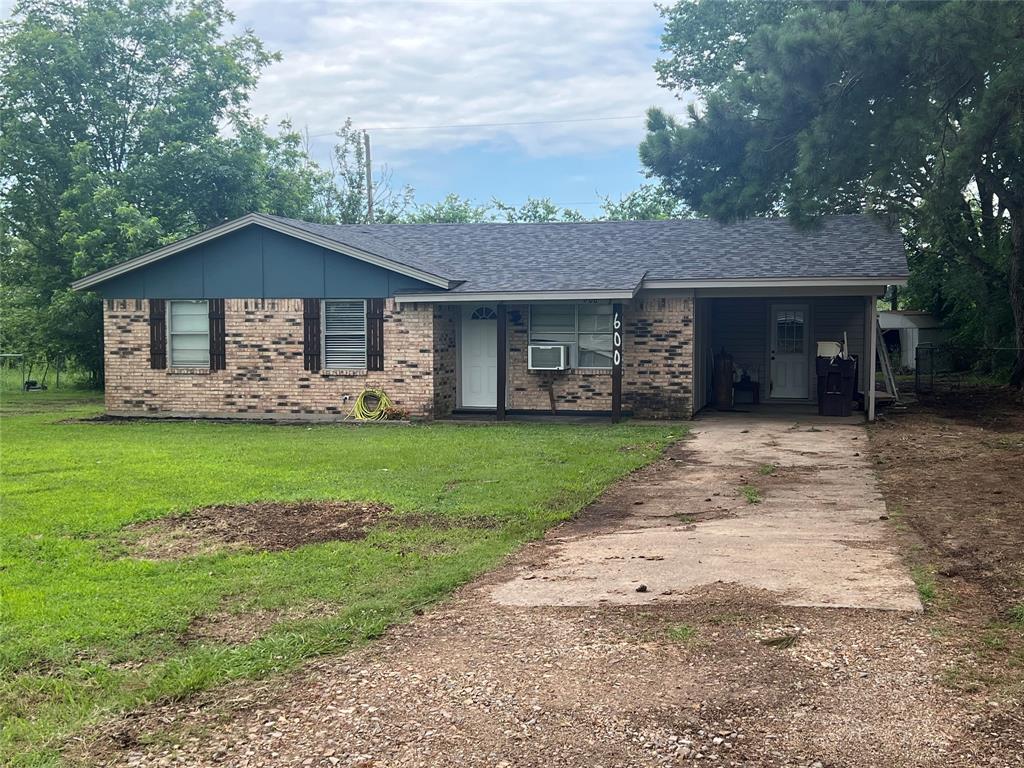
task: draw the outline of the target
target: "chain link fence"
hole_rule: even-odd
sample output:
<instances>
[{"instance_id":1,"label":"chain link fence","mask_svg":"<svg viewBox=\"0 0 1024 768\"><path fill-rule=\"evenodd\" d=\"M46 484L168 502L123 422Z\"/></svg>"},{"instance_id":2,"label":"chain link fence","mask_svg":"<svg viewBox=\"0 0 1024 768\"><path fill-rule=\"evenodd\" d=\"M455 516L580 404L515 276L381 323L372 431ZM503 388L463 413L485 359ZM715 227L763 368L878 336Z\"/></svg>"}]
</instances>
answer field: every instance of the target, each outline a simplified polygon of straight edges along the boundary
<instances>
[{"instance_id":1,"label":"chain link fence","mask_svg":"<svg viewBox=\"0 0 1024 768\"><path fill-rule=\"evenodd\" d=\"M1008 379L1019 351L1010 347L964 347L944 344L940 345L922 344L916 348L916 364L914 374L914 390L920 394L948 391L981 384L1005 383Z\"/></svg>"}]
</instances>

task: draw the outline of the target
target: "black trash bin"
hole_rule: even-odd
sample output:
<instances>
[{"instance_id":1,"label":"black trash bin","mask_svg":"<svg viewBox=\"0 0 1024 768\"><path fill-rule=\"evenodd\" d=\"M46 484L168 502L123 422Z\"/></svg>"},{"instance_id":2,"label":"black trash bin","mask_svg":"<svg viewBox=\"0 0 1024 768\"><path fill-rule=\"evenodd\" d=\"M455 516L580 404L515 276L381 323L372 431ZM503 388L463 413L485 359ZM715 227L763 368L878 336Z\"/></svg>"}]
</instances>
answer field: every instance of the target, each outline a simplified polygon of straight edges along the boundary
<instances>
[{"instance_id":1,"label":"black trash bin","mask_svg":"<svg viewBox=\"0 0 1024 768\"><path fill-rule=\"evenodd\" d=\"M850 416L856 380L856 359L817 357L816 362L818 405L819 416Z\"/></svg>"}]
</instances>

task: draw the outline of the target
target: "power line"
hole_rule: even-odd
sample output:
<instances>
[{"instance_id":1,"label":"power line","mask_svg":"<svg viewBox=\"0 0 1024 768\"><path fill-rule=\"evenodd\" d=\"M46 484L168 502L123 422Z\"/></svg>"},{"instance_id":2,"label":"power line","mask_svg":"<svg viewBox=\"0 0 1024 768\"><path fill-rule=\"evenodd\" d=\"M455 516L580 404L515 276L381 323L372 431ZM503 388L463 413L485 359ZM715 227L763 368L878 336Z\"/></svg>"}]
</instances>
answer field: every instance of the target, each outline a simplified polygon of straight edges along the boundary
<instances>
[{"instance_id":1,"label":"power line","mask_svg":"<svg viewBox=\"0 0 1024 768\"><path fill-rule=\"evenodd\" d=\"M640 119L646 116L640 115L608 116L551 120L503 122L446 124L409 126L395 126L389 127L381 126L362 129L368 131L402 131L425 130L439 130L486 127L505 127L545 125L609 121L635 119ZM308 138L316 138L335 135L336 131L326 133L310 134Z\"/></svg>"}]
</instances>

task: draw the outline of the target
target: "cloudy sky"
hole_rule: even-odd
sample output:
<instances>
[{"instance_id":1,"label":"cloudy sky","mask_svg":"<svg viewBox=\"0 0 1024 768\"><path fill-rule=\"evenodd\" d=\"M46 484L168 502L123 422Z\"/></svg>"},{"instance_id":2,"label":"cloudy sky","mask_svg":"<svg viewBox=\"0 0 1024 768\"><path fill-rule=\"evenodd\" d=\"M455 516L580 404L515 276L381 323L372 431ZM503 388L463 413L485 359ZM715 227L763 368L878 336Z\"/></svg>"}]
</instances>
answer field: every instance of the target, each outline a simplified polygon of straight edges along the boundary
<instances>
[{"instance_id":1,"label":"cloudy sky","mask_svg":"<svg viewBox=\"0 0 1024 768\"><path fill-rule=\"evenodd\" d=\"M250 27L284 58L267 71L253 98L253 108L274 122L286 117L316 136L315 152L326 153L333 131L350 115L356 126L370 129L375 163L386 163L396 183L414 186L419 201L434 201L450 191L484 201L493 196L517 203L528 195L551 197L555 202L593 213L600 195L620 196L642 182L636 147L643 134L643 112L653 104L681 112L683 103L658 86L651 66L657 57L662 20L649 0L558 0L543 2L348 2L344 0L226 0L241 27Z\"/></svg>"},{"instance_id":2,"label":"cloudy sky","mask_svg":"<svg viewBox=\"0 0 1024 768\"><path fill-rule=\"evenodd\" d=\"M248 27L284 58L266 71L251 103L256 113L267 116L272 126L285 117L314 136L313 149L319 160L328 158L333 132L350 116L356 127L370 129L375 164L387 165L396 184L414 186L419 202L433 202L452 191L483 202L495 197L518 204L530 194L589 213L597 212L600 195L618 197L643 182L636 149L644 133L643 111L654 104L682 114L685 104L657 85L652 65L657 58L662 19L651 0L540 0L535 2L487 0L388 2L376 0L225 0L240 29ZM0 0L0 8L7 16L14 0Z\"/></svg>"}]
</instances>

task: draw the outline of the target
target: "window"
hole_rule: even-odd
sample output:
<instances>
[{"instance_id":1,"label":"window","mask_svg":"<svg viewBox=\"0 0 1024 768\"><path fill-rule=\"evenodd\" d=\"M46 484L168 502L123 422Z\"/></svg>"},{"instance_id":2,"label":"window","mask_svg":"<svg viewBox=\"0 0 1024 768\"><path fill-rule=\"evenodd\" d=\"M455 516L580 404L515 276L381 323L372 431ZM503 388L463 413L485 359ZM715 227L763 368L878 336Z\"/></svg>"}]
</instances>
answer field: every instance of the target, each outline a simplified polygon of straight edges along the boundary
<instances>
[{"instance_id":1,"label":"window","mask_svg":"<svg viewBox=\"0 0 1024 768\"><path fill-rule=\"evenodd\" d=\"M471 313L470 320L497 320L497 314L495 309L491 307L478 307Z\"/></svg>"},{"instance_id":2,"label":"window","mask_svg":"<svg viewBox=\"0 0 1024 768\"><path fill-rule=\"evenodd\" d=\"M804 354L804 311L795 309L776 310L776 351L780 354Z\"/></svg>"},{"instance_id":3,"label":"window","mask_svg":"<svg viewBox=\"0 0 1024 768\"><path fill-rule=\"evenodd\" d=\"M585 304L578 306L579 345L578 358L578 368L612 368L613 326L612 306L608 305Z\"/></svg>"},{"instance_id":4,"label":"window","mask_svg":"<svg viewBox=\"0 0 1024 768\"><path fill-rule=\"evenodd\" d=\"M366 303L361 300L325 300L324 305L324 368L329 369L365 369L367 364Z\"/></svg>"},{"instance_id":5,"label":"window","mask_svg":"<svg viewBox=\"0 0 1024 768\"><path fill-rule=\"evenodd\" d=\"M543 304L531 306L530 327L530 344L566 344L572 347L575 368L612 368L612 306L607 304Z\"/></svg>"},{"instance_id":6,"label":"window","mask_svg":"<svg viewBox=\"0 0 1024 768\"><path fill-rule=\"evenodd\" d=\"M169 301L170 306L168 330L171 367L206 368L210 367L210 332L209 303L205 301L176 301Z\"/></svg>"}]
</instances>

